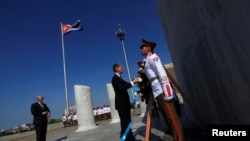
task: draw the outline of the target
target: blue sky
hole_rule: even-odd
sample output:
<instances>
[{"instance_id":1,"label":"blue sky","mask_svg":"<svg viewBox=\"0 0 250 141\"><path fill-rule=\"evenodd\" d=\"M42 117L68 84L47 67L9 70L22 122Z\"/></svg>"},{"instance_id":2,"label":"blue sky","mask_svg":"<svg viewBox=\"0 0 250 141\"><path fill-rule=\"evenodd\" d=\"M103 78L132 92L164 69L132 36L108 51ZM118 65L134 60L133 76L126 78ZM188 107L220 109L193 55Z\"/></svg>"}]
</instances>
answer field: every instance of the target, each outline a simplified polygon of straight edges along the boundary
<instances>
[{"instance_id":1,"label":"blue sky","mask_svg":"<svg viewBox=\"0 0 250 141\"><path fill-rule=\"evenodd\" d=\"M33 118L30 112L30 105L36 101L36 95L43 95L45 98L45 102L50 108L52 112L52 118L60 118L66 106L63 70L61 35L60 23L72 24L81 19L83 27L83 31L74 31L64 36L65 52L69 102L70 106L75 104L74 89L75 84L85 85L91 88L93 107L101 106L109 104L106 86L110 82L113 75L112 69L112 65L117 62L121 63L126 68L122 77L128 80L127 71L121 43L119 39L115 36L115 32L118 31L117 24L122 24L122 29L126 29L125 45L130 72L132 78L137 75L137 62L145 58L139 53L139 48L142 38L157 42L157 46L155 50L164 64L172 62L169 53L159 16L156 0L144 0L128 1L108 0L104 1L100 0L76 0L72 1L62 0L45 0L41 1L27 0L22 1L18 0L1 0L0 3L1 30L0 35L0 106L0 130L10 128L25 123L31 123Z\"/></svg>"}]
</instances>

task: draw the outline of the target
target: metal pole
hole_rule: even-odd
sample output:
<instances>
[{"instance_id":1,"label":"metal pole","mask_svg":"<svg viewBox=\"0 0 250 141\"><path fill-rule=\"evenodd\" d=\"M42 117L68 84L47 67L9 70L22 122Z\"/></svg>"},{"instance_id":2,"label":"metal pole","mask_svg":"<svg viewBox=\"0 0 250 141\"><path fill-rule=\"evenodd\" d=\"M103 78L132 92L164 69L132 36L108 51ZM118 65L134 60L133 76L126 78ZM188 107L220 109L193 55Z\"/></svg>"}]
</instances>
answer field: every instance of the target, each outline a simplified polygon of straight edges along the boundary
<instances>
[{"instance_id":1,"label":"metal pole","mask_svg":"<svg viewBox=\"0 0 250 141\"><path fill-rule=\"evenodd\" d=\"M61 22L61 30L62 44L62 48L63 62L64 76L64 81L65 89L66 103L66 111L67 113L65 114L69 114L69 107L68 92L67 85L66 70L65 56L64 47L64 42L63 31L63 27Z\"/></svg>"},{"instance_id":2,"label":"metal pole","mask_svg":"<svg viewBox=\"0 0 250 141\"><path fill-rule=\"evenodd\" d=\"M131 80L131 78L129 68L127 59L126 54L125 46L124 45L124 41L122 40L121 42L122 44L124 55L126 63L127 70L129 79L130 82Z\"/></svg>"},{"instance_id":3,"label":"metal pole","mask_svg":"<svg viewBox=\"0 0 250 141\"><path fill-rule=\"evenodd\" d=\"M120 39L122 44L123 50L124 55L127 69L129 80L130 82L131 80L130 73L127 59L126 54L125 46L124 43L124 39L126 32L121 30L121 26L122 25L118 24L119 31L116 32L116 36ZM131 89L131 92L133 98L133 89Z\"/></svg>"}]
</instances>

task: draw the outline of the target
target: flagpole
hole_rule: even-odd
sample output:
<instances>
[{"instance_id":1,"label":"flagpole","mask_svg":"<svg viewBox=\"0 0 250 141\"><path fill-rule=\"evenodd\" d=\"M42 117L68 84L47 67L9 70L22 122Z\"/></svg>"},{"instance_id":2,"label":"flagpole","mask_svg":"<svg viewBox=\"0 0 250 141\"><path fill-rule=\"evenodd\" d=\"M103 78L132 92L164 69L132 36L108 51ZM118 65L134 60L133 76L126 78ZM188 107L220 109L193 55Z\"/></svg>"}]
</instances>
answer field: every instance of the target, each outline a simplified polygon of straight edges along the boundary
<instances>
[{"instance_id":1,"label":"flagpole","mask_svg":"<svg viewBox=\"0 0 250 141\"><path fill-rule=\"evenodd\" d=\"M116 32L116 35L120 40L122 44L124 56L126 64L128 74L129 80L130 82L131 80L130 73L127 59L126 54L124 42L124 39L126 32L121 30L121 25L120 24L118 25L119 31ZM133 98L133 89L131 89L131 92Z\"/></svg>"},{"instance_id":2,"label":"flagpole","mask_svg":"<svg viewBox=\"0 0 250 141\"><path fill-rule=\"evenodd\" d=\"M61 32L62 44L62 48L63 62L64 76L64 81L65 89L66 103L66 111L67 113L65 114L69 114L69 107L68 92L67 85L66 70L65 56L64 47L64 42L63 29L62 22L61 24Z\"/></svg>"}]
</instances>

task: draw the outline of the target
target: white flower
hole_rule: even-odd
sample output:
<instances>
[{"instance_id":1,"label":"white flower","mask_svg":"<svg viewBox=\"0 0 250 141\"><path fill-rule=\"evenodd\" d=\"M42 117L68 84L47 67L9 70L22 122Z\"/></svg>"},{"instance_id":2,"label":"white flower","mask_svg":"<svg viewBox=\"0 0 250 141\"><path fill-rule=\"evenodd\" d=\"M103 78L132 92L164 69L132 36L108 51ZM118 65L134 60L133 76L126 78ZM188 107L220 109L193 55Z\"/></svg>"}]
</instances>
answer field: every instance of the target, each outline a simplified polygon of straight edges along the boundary
<instances>
[{"instance_id":1,"label":"white flower","mask_svg":"<svg viewBox=\"0 0 250 141\"><path fill-rule=\"evenodd\" d=\"M142 82L142 78L141 77L137 77L138 81L141 82Z\"/></svg>"}]
</instances>

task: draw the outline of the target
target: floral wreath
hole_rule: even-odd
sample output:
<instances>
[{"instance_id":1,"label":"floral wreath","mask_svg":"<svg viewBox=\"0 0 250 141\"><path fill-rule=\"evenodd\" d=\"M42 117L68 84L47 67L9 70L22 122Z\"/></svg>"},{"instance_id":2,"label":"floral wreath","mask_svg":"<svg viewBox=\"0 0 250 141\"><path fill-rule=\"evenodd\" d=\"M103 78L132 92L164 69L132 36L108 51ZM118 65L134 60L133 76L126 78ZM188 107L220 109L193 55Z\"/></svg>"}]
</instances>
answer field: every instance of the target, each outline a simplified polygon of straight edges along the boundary
<instances>
[{"instance_id":1,"label":"floral wreath","mask_svg":"<svg viewBox=\"0 0 250 141\"><path fill-rule=\"evenodd\" d=\"M152 94L152 91L151 84L146 75L144 71L145 67L146 60L145 59L142 61L140 61L136 64L138 64L139 69L137 77L139 80L138 86L139 88L137 92L140 96L142 102L143 101L145 100L147 104L149 99L150 94Z\"/></svg>"}]
</instances>

